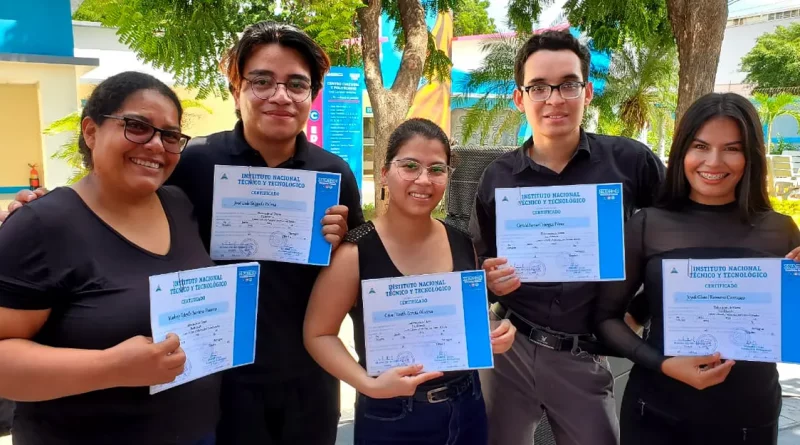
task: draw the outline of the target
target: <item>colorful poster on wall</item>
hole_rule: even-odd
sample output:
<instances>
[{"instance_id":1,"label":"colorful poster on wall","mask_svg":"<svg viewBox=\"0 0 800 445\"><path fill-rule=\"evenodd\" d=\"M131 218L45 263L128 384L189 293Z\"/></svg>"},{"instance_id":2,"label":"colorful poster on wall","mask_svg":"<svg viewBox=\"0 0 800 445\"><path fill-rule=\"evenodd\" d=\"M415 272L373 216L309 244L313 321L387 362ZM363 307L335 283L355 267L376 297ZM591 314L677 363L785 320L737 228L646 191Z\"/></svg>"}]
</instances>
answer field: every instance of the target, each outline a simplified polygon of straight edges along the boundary
<instances>
[{"instance_id":1,"label":"colorful poster on wall","mask_svg":"<svg viewBox=\"0 0 800 445\"><path fill-rule=\"evenodd\" d=\"M323 99L323 148L343 158L350 166L356 177L359 191L362 187L363 165L363 102L364 76L361 68L343 67L333 67L325 79L322 95Z\"/></svg>"},{"instance_id":2,"label":"colorful poster on wall","mask_svg":"<svg viewBox=\"0 0 800 445\"><path fill-rule=\"evenodd\" d=\"M322 147L323 139L323 118L322 120L323 99L322 94L318 94L312 104L307 125L306 134L309 142Z\"/></svg>"},{"instance_id":3,"label":"colorful poster on wall","mask_svg":"<svg viewBox=\"0 0 800 445\"><path fill-rule=\"evenodd\" d=\"M324 81L322 92L317 97L312 104L306 129L306 134L310 142L320 146L324 149L339 156L348 163L356 178L359 190L362 190L363 164L363 123L364 105L363 100L365 87L362 68L348 67L332 67Z\"/></svg>"}]
</instances>

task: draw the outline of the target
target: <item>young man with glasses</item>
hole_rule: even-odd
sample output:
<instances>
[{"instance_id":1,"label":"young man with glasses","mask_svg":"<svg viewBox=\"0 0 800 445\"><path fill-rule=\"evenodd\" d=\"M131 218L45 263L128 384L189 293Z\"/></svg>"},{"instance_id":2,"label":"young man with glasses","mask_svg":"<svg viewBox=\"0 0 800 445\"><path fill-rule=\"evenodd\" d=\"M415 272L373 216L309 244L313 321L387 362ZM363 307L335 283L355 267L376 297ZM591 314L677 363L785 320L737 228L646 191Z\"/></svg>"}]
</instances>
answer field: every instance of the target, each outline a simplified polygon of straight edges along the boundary
<instances>
[{"instance_id":1,"label":"young man with glasses","mask_svg":"<svg viewBox=\"0 0 800 445\"><path fill-rule=\"evenodd\" d=\"M492 307L493 316L509 319L516 326L518 339L506 354L496 356L494 369L480 372L489 418L490 445L530 445L544 409L547 413L558 445L617 445L619 437L613 390L613 379L606 357L573 349L573 340L578 340L584 350L597 344L593 342L593 302L597 294L597 284L589 282L561 283L521 283L511 267L503 267L507 259L497 258L495 188L501 188L585 184L622 183L625 218L639 208L650 206L664 175L664 167L658 157L644 145L630 139L586 133L581 127L585 109L592 99L593 87L589 80L590 52L567 31L550 31L530 37L516 57L514 102L532 127L533 136L517 150L502 155L485 169L480 181L470 225L477 253L487 273L487 282L495 303Z\"/></svg>"},{"instance_id":2,"label":"young man with glasses","mask_svg":"<svg viewBox=\"0 0 800 445\"><path fill-rule=\"evenodd\" d=\"M323 79L330 66L329 59L320 46L304 33L293 26L263 21L247 28L236 45L227 53L222 64L229 81L239 120L233 130L193 139L169 182L181 186L193 201L198 215L201 233L208 248L210 242L214 165L233 165L255 167L271 167L339 173L343 176L339 205L331 208L323 220L325 237L336 249L349 227L355 227L363 223L359 190L353 173L343 159L310 143L304 132L312 101L321 90ZM262 261L255 364L229 371L224 376L222 392L222 417L216 442L220 445L258 444L263 445L331 445L335 443L339 416L339 381L321 369L305 350L302 337L303 322L310 292L321 267Z\"/></svg>"},{"instance_id":3,"label":"young man with glasses","mask_svg":"<svg viewBox=\"0 0 800 445\"><path fill-rule=\"evenodd\" d=\"M192 139L181 155L181 159L167 184L179 186L193 202L205 248L210 246L215 165L283 168L338 173L342 175L340 204L329 209L322 221L324 237L336 248L349 227L356 227L364 222L356 180L347 163L341 158L310 143L304 133L312 101L321 90L323 78L331 64L322 48L307 35L293 26L269 22L261 22L248 27L239 40L227 53L222 64L229 81L239 120L233 130ZM305 350L302 334L306 306L320 267L267 261L261 261L255 364L224 372L221 403L222 417L217 433L216 445L331 445L335 443L339 416L339 381L321 369ZM126 137L133 141L155 134L133 121L127 121ZM19 195L11 210L36 198L41 192ZM163 141L171 140L172 135L166 130L158 130Z\"/></svg>"}]
</instances>

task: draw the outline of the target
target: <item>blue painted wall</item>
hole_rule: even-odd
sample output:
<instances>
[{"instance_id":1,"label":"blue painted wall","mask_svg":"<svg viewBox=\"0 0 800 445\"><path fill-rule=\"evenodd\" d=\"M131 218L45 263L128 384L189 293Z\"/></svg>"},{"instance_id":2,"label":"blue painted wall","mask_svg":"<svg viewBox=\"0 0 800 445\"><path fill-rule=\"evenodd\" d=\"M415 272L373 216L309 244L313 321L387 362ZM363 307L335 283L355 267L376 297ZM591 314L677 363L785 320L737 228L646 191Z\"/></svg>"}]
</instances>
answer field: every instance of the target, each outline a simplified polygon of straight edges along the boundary
<instances>
[{"instance_id":1,"label":"blue painted wall","mask_svg":"<svg viewBox=\"0 0 800 445\"><path fill-rule=\"evenodd\" d=\"M74 57L74 50L70 4L70 0L0 0L0 53L9 53L52 56Z\"/></svg>"}]
</instances>

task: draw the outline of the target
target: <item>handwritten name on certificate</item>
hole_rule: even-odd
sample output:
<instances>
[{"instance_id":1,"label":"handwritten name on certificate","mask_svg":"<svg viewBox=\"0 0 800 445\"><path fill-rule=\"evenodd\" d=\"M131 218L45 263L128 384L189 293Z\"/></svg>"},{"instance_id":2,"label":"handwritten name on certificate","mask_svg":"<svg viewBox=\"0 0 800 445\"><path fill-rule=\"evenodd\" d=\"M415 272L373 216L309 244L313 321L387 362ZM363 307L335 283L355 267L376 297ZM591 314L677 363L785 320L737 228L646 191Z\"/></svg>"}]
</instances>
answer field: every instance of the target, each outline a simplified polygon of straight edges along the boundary
<instances>
[{"instance_id":1,"label":"handwritten name on certificate","mask_svg":"<svg viewBox=\"0 0 800 445\"><path fill-rule=\"evenodd\" d=\"M187 357L184 372L171 383L150 387L150 394L154 394L197 379L228 369L253 363L255 355L256 321L260 267L258 263L244 263L233 265L212 267L154 276L150 277L151 328L155 341L162 341L170 332L178 335Z\"/></svg>"},{"instance_id":2,"label":"handwritten name on certificate","mask_svg":"<svg viewBox=\"0 0 800 445\"><path fill-rule=\"evenodd\" d=\"M488 307L485 273L481 271L467 271L362 281L367 369L368 375L375 376L393 367L421 364L424 371L451 371L494 367L490 339Z\"/></svg>"},{"instance_id":3,"label":"handwritten name on certificate","mask_svg":"<svg viewBox=\"0 0 800 445\"><path fill-rule=\"evenodd\" d=\"M212 260L262 260L326 266L330 262L331 244L323 238L321 221L326 210L339 203L341 174L298 170L216 165L215 172L211 242L210 248Z\"/></svg>"},{"instance_id":4,"label":"handwritten name on certificate","mask_svg":"<svg viewBox=\"0 0 800 445\"><path fill-rule=\"evenodd\" d=\"M779 258L757 258L753 259L719 259L711 260L665 259L662 263L664 297L664 353L669 356L706 355L719 351L723 358L752 361L800 363L800 293L800 264Z\"/></svg>"},{"instance_id":5,"label":"handwritten name on certificate","mask_svg":"<svg viewBox=\"0 0 800 445\"><path fill-rule=\"evenodd\" d=\"M496 209L496 241L498 256L506 258L522 282L565 282L625 280L623 191L621 184L601 184L542 187L501 188L495 189Z\"/></svg>"}]
</instances>

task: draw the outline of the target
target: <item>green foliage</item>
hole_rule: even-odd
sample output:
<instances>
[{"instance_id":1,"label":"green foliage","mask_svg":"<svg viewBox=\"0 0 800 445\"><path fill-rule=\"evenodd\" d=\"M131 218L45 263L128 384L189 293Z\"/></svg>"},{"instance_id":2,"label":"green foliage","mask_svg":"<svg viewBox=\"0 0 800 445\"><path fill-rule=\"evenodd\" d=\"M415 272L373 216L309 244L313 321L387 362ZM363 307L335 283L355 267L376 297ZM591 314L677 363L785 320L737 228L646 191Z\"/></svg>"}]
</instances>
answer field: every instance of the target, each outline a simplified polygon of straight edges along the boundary
<instances>
[{"instance_id":1,"label":"green foliage","mask_svg":"<svg viewBox=\"0 0 800 445\"><path fill-rule=\"evenodd\" d=\"M631 44L624 46L613 53L608 73L604 75L606 86L604 92L593 100L593 104L600 112L599 120L600 126L621 126L620 135L627 137L636 137L645 127L656 128L672 118L677 102L677 51L674 44L654 41L637 46Z\"/></svg>"},{"instance_id":2,"label":"green foliage","mask_svg":"<svg viewBox=\"0 0 800 445\"><path fill-rule=\"evenodd\" d=\"M342 0L330 1L314 0L307 4L300 2L295 2L292 9L283 14L280 20L287 23L292 23L300 27L325 49L334 66L363 66L363 60L359 43L355 39L359 36L358 23L356 19L356 10L364 6L363 0Z\"/></svg>"},{"instance_id":3,"label":"green foliage","mask_svg":"<svg viewBox=\"0 0 800 445\"><path fill-rule=\"evenodd\" d=\"M780 116L787 115L795 118L800 127L800 108L798 108L800 97L785 93L781 93L774 96L769 96L763 93L755 93L753 97L758 113L763 125L767 126L766 134L767 144L767 152L772 152L772 130L775 119Z\"/></svg>"},{"instance_id":4,"label":"green foliage","mask_svg":"<svg viewBox=\"0 0 800 445\"><path fill-rule=\"evenodd\" d=\"M491 4L486 0L462 0L454 10L454 36L463 36L489 34L496 33L497 29L493 18L489 17L487 9Z\"/></svg>"},{"instance_id":5,"label":"green foliage","mask_svg":"<svg viewBox=\"0 0 800 445\"><path fill-rule=\"evenodd\" d=\"M198 99L213 95L228 97L227 83L218 66L224 52L237 41L239 33L248 25L263 20L273 20L292 23L301 27L327 51L334 65L359 66L362 62L359 47L346 41L358 36L354 19L357 8L364 5L360 0L314 1L310 2L298 0L281 1L281 11L277 10L274 0L196 0L189 2L182 0L86 0L74 16L83 20L100 21L104 26L117 27L121 42L129 46L143 60L174 75L177 84L196 89Z\"/></svg>"},{"instance_id":6,"label":"green foliage","mask_svg":"<svg viewBox=\"0 0 800 445\"><path fill-rule=\"evenodd\" d=\"M598 49L619 49L627 42L638 44L645 42L660 42L673 41L672 32L667 13L666 0L567 0L563 7L565 15L570 24L586 32L593 40L594 47ZM530 33L533 29L543 8L551 5L553 0L510 0L508 14L509 24L518 31Z\"/></svg>"},{"instance_id":7,"label":"green foliage","mask_svg":"<svg viewBox=\"0 0 800 445\"><path fill-rule=\"evenodd\" d=\"M69 139L61 146L59 150L52 155L53 159L63 160L72 168L73 172L68 179L68 184L73 184L88 174L88 171L79 150L78 141L81 129L81 121L79 112L74 112L48 125L43 132L46 135L55 135L63 133L69 133Z\"/></svg>"},{"instance_id":8,"label":"green foliage","mask_svg":"<svg viewBox=\"0 0 800 445\"><path fill-rule=\"evenodd\" d=\"M510 0L508 3L508 9L507 16L509 26L518 32L528 34L533 32L535 24L544 8L553 4L555 0Z\"/></svg>"},{"instance_id":9,"label":"green foliage","mask_svg":"<svg viewBox=\"0 0 800 445\"><path fill-rule=\"evenodd\" d=\"M752 50L741 59L742 70L748 72L746 81L755 85L757 89L788 87L800 87L800 23L793 23L787 27L779 26L773 33L766 33L757 38L756 43Z\"/></svg>"},{"instance_id":10,"label":"green foliage","mask_svg":"<svg viewBox=\"0 0 800 445\"><path fill-rule=\"evenodd\" d=\"M773 146L769 154L776 155L780 155L786 150L795 150L795 146L792 144L785 141L779 134L777 143Z\"/></svg>"},{"instance_id":11,"label":"green foliage","mask_svg":"<svg viewBox=\"0 0 800 445\"><path fill-rule=\"evenodd\" d=\"M116 3L120 0L85 0L73 15L74 20L93 22L104 22L108 20L107 11L116 7Z\"/></svg>"},{"instance_id":12,"label":"green foliage","mask_svg":"<svg viewBox=\"0 0 800 445\"><path fill-rule=\"evenodd\" d=\"M489 141L494 145L506 131L519 128L523 123L525 118L523 114L513 111L510 93L515 89L516 85L514 78L514 60L518 49L527 38L528 34L520 34L514 37L505 37L485 43L481 49L486 56L481 66L471 71L466 84L462 85L463 96L457 96L453 101L458 105L463 105L466 100L466 96L480 90L485 91L473 106L469 108L464 117L461 143L465 143L474 134L479 133L481 145ZM495 132L493 128L498 125L499 129Z\"/></svg>"}]
</instances>

